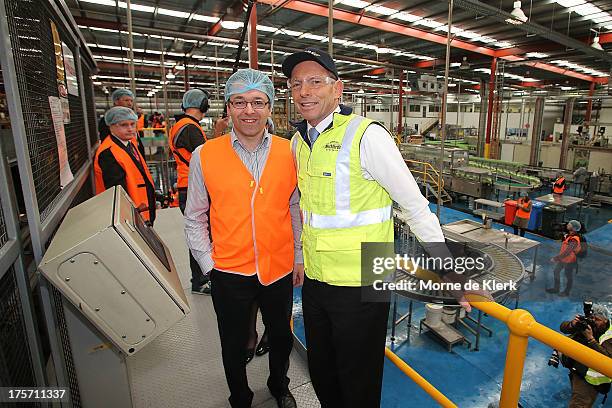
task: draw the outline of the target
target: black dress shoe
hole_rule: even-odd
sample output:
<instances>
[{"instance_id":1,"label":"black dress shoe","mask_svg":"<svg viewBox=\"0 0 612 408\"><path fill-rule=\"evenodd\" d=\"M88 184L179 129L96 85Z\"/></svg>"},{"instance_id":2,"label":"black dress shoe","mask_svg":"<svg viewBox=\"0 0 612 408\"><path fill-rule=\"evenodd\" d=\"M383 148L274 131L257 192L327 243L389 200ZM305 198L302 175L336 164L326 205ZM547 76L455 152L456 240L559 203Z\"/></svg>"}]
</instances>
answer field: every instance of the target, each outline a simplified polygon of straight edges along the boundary
<instances>
[{"instance_id":1,"label":"black dress shoe","mask_svg":"<svg viewBox=\"0 0 612 408\"><path fill-rule=\"evenodd\" d=\"M270 349L267 337L268 336L264 334L255 351L256 356L262 356L269 352Z\"/></svg>"},{"instance_id":2,"label":"black dress shoe","mask_svg":"<svg viewBox=\"0 0 612 408\"><path fill-rule=\"evenodd\" d=\"M255 350L256 349L252 348L246 350L246 361L245 363L247 364L252 360L254 356Z\"/></svg>"},{"instance_id":3,"label":"black dress shoe","mask_svg":"<svg viewBox=\"0 0 612 408\"><path fill-rule=\"evenodd\" d=\"M546 291L548 293L555 294L559 292L559 289L553 288L547 288Z\"/></svg>"},{"instance_id":4,"label":"black dress shoe","mask_svg":"<svg viewBox=\"0 0 612 408\"><path fill-rule=\"evenodd\" d=\"M277 403L279 408L297 408L297 404L295 399L289 390L286 393L278 397L275 397Z\"/></svg>"}]
</instances>

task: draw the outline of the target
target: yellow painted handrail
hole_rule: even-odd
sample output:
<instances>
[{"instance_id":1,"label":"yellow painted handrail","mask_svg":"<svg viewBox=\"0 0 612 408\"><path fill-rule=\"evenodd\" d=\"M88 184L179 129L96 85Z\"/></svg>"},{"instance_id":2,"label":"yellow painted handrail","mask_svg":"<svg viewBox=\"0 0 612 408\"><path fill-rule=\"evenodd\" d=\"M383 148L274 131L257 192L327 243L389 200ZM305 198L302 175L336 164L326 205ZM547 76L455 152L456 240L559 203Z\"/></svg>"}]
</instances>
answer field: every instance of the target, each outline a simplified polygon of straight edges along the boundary
<instances>
[{"instance_id":1,"label":"yellow painted handrail","mask_svg":"<svg viewBox=\"0 0 612 408\"><path fill-rule=\"evenodd\" d=\"M455 404L420 375L412 368L388 348L385 348L385 356L399 368L403 373L414 381L418 385L437 402L444 408L457 408L457 405Z\"/></svg>"},{"instance_id":2,"label":"yellow painted handrail","mask_svg":"<svg viewBox=\"0 0 612 408\"><path fill-rule=\"evenodd\" d=\"M405 159L406 164L411 164L417 166L423 166L422 170L413 167L410 169L412 173L416 173L423 176L424 180L432 182L441 187L439 188L444 188L444 181L437 170L433 166L431 163L418 161L409 159Z\"/></svg>"},{"instance_id":3,"label":"yellow painted handrail","mask_svg":"<svg viewBox=\"0 0 612 408\"><path fill-rule=\"evenodd\" d=\"M518 406L523 371L529 336L555 349L577 361L603 374L608 377L612 377L612 359L565 336L537 322L528 311L521 309L512 310L492 301L484 301L476 295L465 295L471 305L507 325L510 330L499 408L514 408ZM392 362L443 407L457 407L448 398L428 382L390 350L386 349L385 354Z\"/></svg>"},{"instance_id":4,"label":"yellow painted handrail","mask_svg":"<svg viewBox=\"0 0 612 408\"><path fill-rule=\"evenodd\" d=\"M528 338L531 337L551 347L593 369L607 376L612 378L612 359L597 352L537 322L528 311L521 309L511 310L494 302L478 302L479 298L468 294L467 298L474 307L503 322L507 325L510 331L500 402L500 408L515 408L518 404L524 362L526 355Z\"/></svg>"}]
</instances>

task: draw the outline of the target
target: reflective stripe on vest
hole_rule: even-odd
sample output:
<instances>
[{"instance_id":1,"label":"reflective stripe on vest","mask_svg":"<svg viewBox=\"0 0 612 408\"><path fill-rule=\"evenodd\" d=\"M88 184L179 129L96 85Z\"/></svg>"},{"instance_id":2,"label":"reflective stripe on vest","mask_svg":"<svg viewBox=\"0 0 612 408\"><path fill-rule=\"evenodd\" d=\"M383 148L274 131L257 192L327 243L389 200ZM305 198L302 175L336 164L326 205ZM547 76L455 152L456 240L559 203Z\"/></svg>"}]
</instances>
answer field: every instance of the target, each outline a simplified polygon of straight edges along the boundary
<instances>
[{"instance_id":1,"label":"reflective stripe on vest","mask_svg":"<svg viewBox=\"0 0 612 408\"><path fill-rule=\"evenodd\" d=\"M589 368L585 376L585 380L590 384L595 385L595 386L607 383L611 383L612 381L610 378L596 371ZM599 339L599 344L602 345L607 340L612 338L612 322L607 330Z\"/></svg>"},{"instance_id":2,"label":"reflective stripe on vest","mask_svg":"<svg viewBox=\"0 0 612 408\"><path fill-rule=\"evenodd\" d=\"M123 169L125 173L125 182L128 194L137 208L140 204L145 204L150 208L155 203L149 203L149 198L147 192L147 182L141 172L138 168L130 154L113 141L113 137L108 136L100 145L96 153L94 161L94 173L95 179L96 195L106 190L103 177L102 170L99 165L99 156L102 151L109 149L117 162ZM133 147L134 152L138 155L140 163L142 166L151 188L153 188L153 179L144 160L136 147ZM150 211L140 212L145 220L150 220Z\"/></svg>"},{"instance_id":3,"label":"reflective stripe on vest","mask_svg":"<svg viewBox=\"0 0 612 408\"><path fill-rule=\"evenodd\" d=\"M299 133L295 134L292 141L292 150L296 158L304 227L302 237L306 274L310 278L338 286L361 286L361 243L366 242L393 242L392 202L387 192L376 181L364 179L360 159L360 143L365 131L372 121L357 115L343 115L335 113L332 126L320 134L311 149Z\"/></svg>"},{"instance_id":4,"label":"reflective stripe on vest","mask_svg":"<svg viewBox=\"0 0 612 408\"><path fill-rule=\"evenodd\" d=\"M189 163L191 158L192 153L184 148L176 148L174 143L177 135L179 135L183 128L188 125L196 125L202 134L204 141L208 140L200 125L190 118L184 117L177 122L170 130L170 135L168 139L169 146L175 159L177 170L177 188L187 188L188 184Z\"/></svg>"},{"instance_id":5,"label":"reflective stripe on vest","mask_svg":"<svg viewBox=\"0 0 612 408\"><path fill-rule=\"evenodd\" d=\"M289 202L298 182L289 143L286 139L270 135L270 148L267 159L259 180L255 180L234 149L229 134L211 140L203 145L200 154L202 172L207 191L210 197L210 222L213 247L212 257L216 269L248 276L257 275L260 282L267 286L292 272L294 260L294 240L289 206Z\"/></svg>"}]
</instances>

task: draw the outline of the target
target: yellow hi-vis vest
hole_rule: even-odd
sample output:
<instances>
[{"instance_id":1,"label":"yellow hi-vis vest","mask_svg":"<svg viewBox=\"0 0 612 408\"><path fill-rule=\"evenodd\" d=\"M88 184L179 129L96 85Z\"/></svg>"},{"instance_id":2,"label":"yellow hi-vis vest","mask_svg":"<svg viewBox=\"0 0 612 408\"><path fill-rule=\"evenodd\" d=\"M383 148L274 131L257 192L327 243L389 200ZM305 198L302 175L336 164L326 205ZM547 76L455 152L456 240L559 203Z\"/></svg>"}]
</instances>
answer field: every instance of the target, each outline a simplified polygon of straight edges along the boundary
<instances>
[{"instance_id":1,"label":"yellow hi-vis vest","mask_svg":"<svg viewBox=\"0 0 612 408\"><path fill-rule=\"evenodd\" d=\"M298 186L301 194L300 203L303 219L302 241L306 275L311 279L338 286L363 286L361 278L361 242L393 242L392 200L387 192L377 182L363 178L360 157L360 143L366 128L374 121L353 114L345 115L335 112L332 126L320 134L311 149L298 132L292 137L292 150L295 156L298 175Z\"/></svg>"},{"instance_id":2,"label":"yellow hi-vis vest","mask_svg":"<svg viewBox=\"0 0 612 408\"><path fill-rule=\"evenodd\" d=\"M612 382L610 378L596 371L589 368L585 376L585 380L590 384L596 386L603 384L610 383ZM603 344L608 339L612 338L612 322L607 330L599 339L599 344Z\"/></svg>"}]
</instances>

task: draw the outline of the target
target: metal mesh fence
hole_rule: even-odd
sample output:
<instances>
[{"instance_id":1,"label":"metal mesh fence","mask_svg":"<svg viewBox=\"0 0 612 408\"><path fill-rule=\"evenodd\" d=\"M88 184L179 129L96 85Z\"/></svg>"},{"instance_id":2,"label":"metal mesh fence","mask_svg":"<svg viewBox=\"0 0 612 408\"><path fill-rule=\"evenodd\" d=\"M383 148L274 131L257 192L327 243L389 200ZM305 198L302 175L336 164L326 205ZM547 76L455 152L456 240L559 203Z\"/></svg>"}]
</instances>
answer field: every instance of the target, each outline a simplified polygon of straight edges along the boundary
<instances>
[{"instance_id":1,"label":"metal mesh fence","mask_svg":"<svg viewBox=\"0 0 612 408\"><path fill-rule=\"evenodd\" d=\"M8 241L8 237L7 233L6 228L1 202L0 203L0 248Z\"/></svg>"},{"instance_id":2,"label":"metal mesh fence","mask_svg":"<svg viewBox=\"0 0 612 408\"><path fill-rule=\"evenodd\" d=\"M61 193L59 164L56 138L49 103L49 96L59 96L53 38L51 27L52 21L56 24L60 37L76 57L76 48L75 44L57 18L47 2L40 0L5 0L9 33L15 66L26 136L33 176L34 185L42 222L49 213L53 203ZM70 122L64 124L69 163L74 173L88 160L87 145L84 130L85 126L81 101L82 95L76 96L69 93L68 98Z\"/></svg>"},{"instance_id":3,"label":"metal mesh fence","mask_svg":"<svg viewBox=\"0 0 612 408\"><path fill-rule=\"evenodd\" d=\"M98 139L97 120L95 106L95 101L93 91L93 86L91 76L91 70L88 65L84 62L81 63L84 84L83 84L85 91L84 90L86 101L87 117L89 130L90 146L94 146Z\"/></svg>"},{"instance_id":4,"label":"metal mesh fence","mask_svg":"<svg viewBox=\"0 0 612 408\"><path fill-rule=\"evenodd\" d=\"M70 389L71 407L76 408L80 408L81 406L78 380L72 356L70 341L66 324L62 298L61 294L54 286L50 285L52 289L52 301L54 302L55 310L55 315L64 356L68 383Z\"/></svg>"},{"instance_id":5,"label":"metal mesh fence","mask_svg":"<svg viewBox=\"0 0 612 408\"><path fill-rule=\"evenodd\" d=\"M33 387L37 386L31 360L31 355L27 340L23 314L21 307L19 292L15 277L15 271L12 266L0 280L0 323L0 387ZM27 406L39 406L37 403Z\"/></svg>"}]
</instances>

